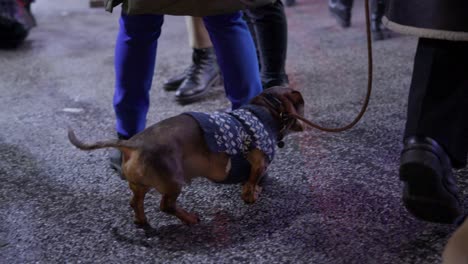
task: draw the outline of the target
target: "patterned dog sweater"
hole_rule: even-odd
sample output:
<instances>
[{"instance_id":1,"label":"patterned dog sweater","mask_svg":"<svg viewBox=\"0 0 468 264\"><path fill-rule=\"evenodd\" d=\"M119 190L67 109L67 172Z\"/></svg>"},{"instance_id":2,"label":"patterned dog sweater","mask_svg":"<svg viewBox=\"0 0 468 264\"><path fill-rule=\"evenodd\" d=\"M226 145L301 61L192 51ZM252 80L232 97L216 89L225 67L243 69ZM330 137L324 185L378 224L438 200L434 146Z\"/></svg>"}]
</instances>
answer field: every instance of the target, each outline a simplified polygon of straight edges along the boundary
<instances>
[{"instance_id":1,"label":"patterned dog sweater","mask_svg":"<svg viewBox=\"0 0 468 264\"><path fill-rule=\"evenodd\" d=\"M250 164L246 158L248 152L256 148L262 151L266 155L268 164L273 160L275 152L275 148L278 130L277 124L266 109L253 105L247 105L227 113L221 112L215 112L210 114L198 112L189 112L183 113L191 116L198 122L204 133L205 140L210 150L214 152L222 152L226 153L230 156L231 168L225 181L220 183L238 183L246 181L250 174Z\"/></svg>"}]
</instances>

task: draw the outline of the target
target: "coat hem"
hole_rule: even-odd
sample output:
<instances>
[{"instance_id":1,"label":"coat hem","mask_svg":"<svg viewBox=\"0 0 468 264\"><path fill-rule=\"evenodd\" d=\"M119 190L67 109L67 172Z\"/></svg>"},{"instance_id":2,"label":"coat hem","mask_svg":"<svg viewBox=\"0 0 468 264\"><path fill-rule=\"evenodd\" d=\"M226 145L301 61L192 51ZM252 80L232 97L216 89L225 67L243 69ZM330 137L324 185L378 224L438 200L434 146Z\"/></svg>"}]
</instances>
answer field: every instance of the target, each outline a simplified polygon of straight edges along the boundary
<instances>
[{"instance_id":1,"label":"coat hem","mask_svg":"<svg viewBox=\"0 0 468 264\"><path fill-rule=\"evenodd\" d=\"M399 24L395 22L391 21L386 17L383 17L383 24L388 28L396 32L403 34L413 35L424 38L439 39L454 41L468 41L468 32L462 32L441 30L415 27Z\"/></svg>"}]
</instances>

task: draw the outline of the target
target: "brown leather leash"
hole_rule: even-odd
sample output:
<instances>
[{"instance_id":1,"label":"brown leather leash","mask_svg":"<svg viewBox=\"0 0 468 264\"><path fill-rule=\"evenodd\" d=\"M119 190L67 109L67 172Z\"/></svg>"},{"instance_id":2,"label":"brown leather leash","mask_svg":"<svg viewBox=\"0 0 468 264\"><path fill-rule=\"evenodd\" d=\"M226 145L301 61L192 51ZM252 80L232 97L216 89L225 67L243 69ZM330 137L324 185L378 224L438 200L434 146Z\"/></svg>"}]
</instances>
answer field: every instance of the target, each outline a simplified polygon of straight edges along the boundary
<instances>
[{"instance_id":1,"label":"brown leather leash","mask_svg":"<svg viewBox=\"0 0 468 264\"><path fill-rule=\"evenodd\" d=\"M320 125L314 123L301 116L289 112L289 116L298 119L302 121L309 126L323 131L330 132L341 132L347 130L351 128L358 123L363 116L367 109L369 103L372 90L373 65L372 49L372 45L370 27L369 2L369 0L365 0L365 9L366 27L367 41L368 63L368 74L367 93L363 104L359 113L353 121L346 125L341 127L334 128L324 127Z\"/></svg>"}]
</instances>

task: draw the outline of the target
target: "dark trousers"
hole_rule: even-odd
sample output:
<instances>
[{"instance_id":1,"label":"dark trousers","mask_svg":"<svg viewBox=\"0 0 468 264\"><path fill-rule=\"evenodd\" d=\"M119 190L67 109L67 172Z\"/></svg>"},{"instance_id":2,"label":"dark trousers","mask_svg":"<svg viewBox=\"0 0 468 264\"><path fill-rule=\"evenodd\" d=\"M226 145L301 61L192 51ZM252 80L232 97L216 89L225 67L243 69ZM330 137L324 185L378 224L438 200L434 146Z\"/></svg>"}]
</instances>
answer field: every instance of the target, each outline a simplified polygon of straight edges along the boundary
<instances>
[{"instance_id":1,"label":"dark trousers","mask_svg":"<svg viewBox=\"0 0 468 264\"><path fill-rule=\"evenodd\" d=\"M268 88L274 86L287 84L288 82L287 76L285 72L285 64L287 53L287 21L282 0L277 0L275 3L264 6L258 8L245 11L245 17L249 24L253 36L255 40L260 66L260 74L263 87Z\"/></svg>"},{"instance_id":2,"label":"dark trousers","mask_svg":"<svg viewBox=\"0 0 468 264\"><path fill-rule=\"evenodd\" d=\"M159 37L164 19L163 15L130 15L121 14L120 25L116 43L114 64L116 75L115 91L113 103L117 121L116 126L117 133L125 137L130 137L142 131L146 125L146 118L150 102L150 93L156 62L156 57ZM209 16L203 18L205 24L216 52L217 61L223 75L226 96L231 102L233 110L248 102L262 91L255 48L251 35L240 11L235 13Z\"/></svg>"},{"instance_id":3,"label":"dark trousers","mask_svg":"<svg viewBox=\"0 0 468 264\"><path fill-rule=\"evenodd\" d=\"M468 42L459 42L420 38L418 44L409 96L407 119L405 131L405 138L412 136L426 136L434 139L441 144L449 155L455 168L466 166L468 146Z\"/></svg>"}]
</instances>

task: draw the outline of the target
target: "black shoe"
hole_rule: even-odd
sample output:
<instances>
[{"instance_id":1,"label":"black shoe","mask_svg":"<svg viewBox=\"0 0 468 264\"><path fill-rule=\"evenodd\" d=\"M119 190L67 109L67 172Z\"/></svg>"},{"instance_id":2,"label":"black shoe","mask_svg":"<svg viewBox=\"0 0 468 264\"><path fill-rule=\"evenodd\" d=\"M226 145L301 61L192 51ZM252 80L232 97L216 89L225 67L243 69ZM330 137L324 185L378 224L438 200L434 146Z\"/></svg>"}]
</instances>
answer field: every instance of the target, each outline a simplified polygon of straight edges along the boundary
<instances>
[{"instance_id":1,"label":"black shoe","mask_svg":"<svg viewBox=\"0 0 468 264\"><path fill-rule=\"evenodd\" d=\"M346 3L345 1L339 0L329 0L328 4L329 6L329 10L332 16L334 16L337 22L341 27L346 28L351 26L351 6Z\"/></svg>"},{"instance_id":2,"label":"black shoe","mask_svg":"<svg viewBox=\"0 0 468 264\"><path fill-rule=\"evenodd\" d=\"M122 180L126 180L122 173L122 154L120 150L116 149L111 149L109 161L110 161L110 167L116 171ZM130 138L118 134L118 138L121 139L128 139Z\"/></svg>"},{"instance_id":3,"label":"black shoe","mask_svg":"<svg viewBox=\"0 0 468 264\"><path fill-rule=\"evenodd\" d=\"M404 181L403 201L405 206L409 212L419 219L432 222L452 224L456 222L458 218L463 216L463 207L458 195L458 188L452 170L452 166L448 156L440 145L433 139L426 137L411 137L405 140L405 145L400 157L400 180Z\"/></svg>"},{"instance_id":4,"label":"black shoe","mask_svg":"<svg viewBox=\"0 0 468 264\"><path fill-rule=\"evenodd\" d=\"M192 57L192 64L189 69L186 77L176 92L176 100L180 103L185 104L193 102L201 98L208 92L209 88L220 83L221 79L218 66L216 62L216 56L213 48L208 48L204 49L194 49Z\"/></svg>"},{"instance_id":5,"label":"black shoe","mask_svg":"<svg viewBox=\"0 0 468 264\"><path fill-rule=\"evenodd\" d=\"M182 73L180 73L180 74L168 79L163 85L163 89L167 91L175 91L179 88L182 83L186 78L190 68L188 68Z\"/></svg>"}]
</instances>

